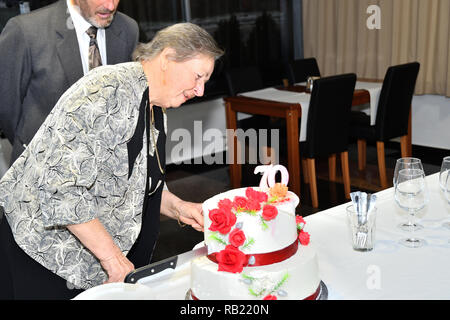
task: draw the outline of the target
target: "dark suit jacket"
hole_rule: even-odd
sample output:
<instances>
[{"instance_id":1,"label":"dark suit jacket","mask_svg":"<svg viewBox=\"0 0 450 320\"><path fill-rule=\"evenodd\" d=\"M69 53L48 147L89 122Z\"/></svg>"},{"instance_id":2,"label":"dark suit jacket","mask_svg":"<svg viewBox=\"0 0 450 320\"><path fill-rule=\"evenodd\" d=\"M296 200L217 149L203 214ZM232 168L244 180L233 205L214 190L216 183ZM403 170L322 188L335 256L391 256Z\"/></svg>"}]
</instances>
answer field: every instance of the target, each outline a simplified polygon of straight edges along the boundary
<instances>
[{"instance_id":1,"label":"dark suit jacket","mask_svg":"<svg viewBox=\"0 0 450 320\"><path fill-rule=\"evenodd\" d=\"M20 15L9 20L0 37L0 127L13 146L11 164L23 152L24 148L31 140L62 94L74 83L83 76L82 64L75 30L71 21L65 0L61 0L53 4L26 15ZM131 55L138 41L138 27L136 22L128 16L118 12L110 26L106 30L106 47L108 64L115 64L131 60Z\"/></svg>"}]
</instances>

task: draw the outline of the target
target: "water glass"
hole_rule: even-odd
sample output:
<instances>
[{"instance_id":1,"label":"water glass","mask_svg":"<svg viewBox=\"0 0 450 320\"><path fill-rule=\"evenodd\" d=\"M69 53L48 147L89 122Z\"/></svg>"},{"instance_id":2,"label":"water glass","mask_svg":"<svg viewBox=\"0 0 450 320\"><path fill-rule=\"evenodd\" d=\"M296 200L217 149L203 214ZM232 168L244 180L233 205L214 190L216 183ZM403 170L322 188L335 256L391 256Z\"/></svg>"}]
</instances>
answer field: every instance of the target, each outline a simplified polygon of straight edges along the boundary
<instances>
[{"instance_id":1,"label":"water glass","mask_svg":"<svg viewBox=\"0 0 450 320\"><path fill-rule=\"evenodd\" d=\"M393 180L393 185L395 189L398 177L398 172L403 169L418 169L423 171L425 177L425 174L421 160L419 158L409 157L405 157L397 159L394 171Z\"/></svg>"},{"instance_id":2,"label":"water glass","mask_svg":"<svg viewBox=\"0 0 450 320\"><path fill-rule=\"evenodd\" d=\"M425 174L421 160L419 158L409 157L405 157L397 159L394 171L393 180L393 185L395 189L397 183L399 171L405 169L417 169L422 171L425 178ZM412 224L408 221L400 224L398 226L401 230L406 231L413 231L417 230L422 229L422 226L418 224Z\"/></svg>"},{"instance_id":3,"label":"water glass","mask_svg":"<svg viewBox=\"0 0 450 320\"><path fill-rule=\"evenodd\" d=\"M360 252L370 251L373 249L375 240L376 224L376 218L377 208L375 207L371 210L365 215L361 215L356 212L353 204L346 207L347 216L351 234L352 246L355 251L362 251Z\"/></svg>"},{"instance_id":4,"label":"water glass","mask_svg":"<svg viewBox=\"0 0 450 320\"><path fill-rule=\"evenodd\" d=\"M450 206L450 174L447 174L444 185L444 189L445 197L449 206ZM443 225L445 228L450 229L450 222L447 222L443 223Z\"/></svg>"},{"instance_id":5,"label":"water glass","mask_svg":"<svg viewBox=\"0 0 450 320\"><path fill-rule=\"evenodd\" d=\"M396 203L398 204L400 208L408 212L410 219L408 223L411 227L411 231L417 230L417 225L414 221L414 217L416 213L425 207L428 202L429 198L426 182L422 171L418 169L401 169L398 174L398 178L394 194ZM400 243L406 246L414 248L420 247L427 243L426 241L415 237L412 234L404 239L400 239Z\"/></svg>"},{"instance_id":6,"label":"water glass","mask_svg":"<svg viewBox=\"0 0 450 320\"><path fill-rule=\"evenodd\" d=\"M450 156L447 156L443 158L439 175L439 181L441 190L445 192L445 185L449 171L450 171Z\"/></svg>"}]
</instances>

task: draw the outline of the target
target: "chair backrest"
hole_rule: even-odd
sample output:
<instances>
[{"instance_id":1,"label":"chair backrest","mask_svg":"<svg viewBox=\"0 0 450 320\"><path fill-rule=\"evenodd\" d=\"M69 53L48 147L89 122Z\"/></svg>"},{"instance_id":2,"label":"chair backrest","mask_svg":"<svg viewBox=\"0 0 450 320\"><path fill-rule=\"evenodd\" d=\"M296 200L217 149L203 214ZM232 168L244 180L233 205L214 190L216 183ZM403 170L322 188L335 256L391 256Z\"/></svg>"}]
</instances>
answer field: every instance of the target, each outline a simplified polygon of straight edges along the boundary
<instances>
[{"instance_id":1,"label":"chair backrest","mask_svg":"<svg viewBox=\"0 0 450 320\"><path fill-rule=\"evenodd\" d=\"M307 158L314 158L348 150L348 142L350 119L350 115L356 79L356 74L351 73L321 78L314 81L308 112L307 127L306 148L301 151Z\"/></svg>"},{"instance_id":2,"label":"chair backrest","mask_svg":"<svg viewBox=\"0 0 450 320\"><path fill-rule=\"evenodd\" d=\"M377 111L375 129L377 141L386 141L392 138L402 136L407 134L410 109L416 81L420 66L419 62L413 62L405 64L393 66L388 68L384 79L380 95Z\"/></svg>"},{"instance_id":3,"label":"chair backrest","mask_svg":"<svg viewBox=\"0 0 450 320\"><path fill-rule=\"evenodd\" d=\"M288 68L287 72L289 83L292 85L301 82L305 82L309 76L320 76L320 71L316 59L312 57L312 58L299 59L292 61L288 64Z\"/></svg>"},{"instance_id":4,"label":"chair backrest","mask_svg":"<svg viewBox=\"0 0 450 320\"><path fill-rule=\"evenodd\" d=\"M261 72L257 66L246 66L248 67L236 68L230 69L225 71L225 76L228 88L228 94L233 97L239 93L245 92L252 91L264 88Z\"/></svg>"},{"instance_id":5,"label":"chair backrest","mask_svg":"<svg viewBox=\"0 0 450 320\"><path fill-rule=\"evenodd\" d=\"M263 81L264 86L268 87L284 85L284 80L288 78L286 66L287 63L282 61L278 62L272 62L260 65L260 69Z\"/></svg>"}]
</instances>

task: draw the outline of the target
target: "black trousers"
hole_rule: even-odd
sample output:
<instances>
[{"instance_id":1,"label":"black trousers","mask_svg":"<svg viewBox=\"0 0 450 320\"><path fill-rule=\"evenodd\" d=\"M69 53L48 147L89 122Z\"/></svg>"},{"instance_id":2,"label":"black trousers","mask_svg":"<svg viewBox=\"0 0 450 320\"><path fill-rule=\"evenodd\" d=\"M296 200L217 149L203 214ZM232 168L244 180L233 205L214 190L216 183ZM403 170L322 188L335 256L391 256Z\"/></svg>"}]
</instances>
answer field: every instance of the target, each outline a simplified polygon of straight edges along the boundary
<instances>
[{"instance_id":1,"label":"black trousers","mask_svg":"<svg viewBox=\"0 0 450 320\"><path fill-rule=\"evenodd\" d=\"M0 221L0 299L37 300L66 300L74 297L84 290L76 289L64 279L55 274L37 262L26 254L16 243L9 225L5 217Z\"/></svg>"}]
</instances>

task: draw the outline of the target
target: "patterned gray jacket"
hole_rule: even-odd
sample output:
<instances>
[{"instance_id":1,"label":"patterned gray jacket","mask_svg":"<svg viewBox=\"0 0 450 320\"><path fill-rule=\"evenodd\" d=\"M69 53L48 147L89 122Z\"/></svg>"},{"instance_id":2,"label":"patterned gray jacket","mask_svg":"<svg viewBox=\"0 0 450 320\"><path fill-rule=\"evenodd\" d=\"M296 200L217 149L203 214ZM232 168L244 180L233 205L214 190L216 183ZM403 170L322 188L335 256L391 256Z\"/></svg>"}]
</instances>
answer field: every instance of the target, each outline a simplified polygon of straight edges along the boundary
<instances>
[{"instance_id":1,"label":"patterned gray jacket","mask_svg":"<svg viewBox=\"0 0 450 320\"><path fill-rule=\"evenodd\" d=\"M127 143L133 135L137 122L142 95L147 87L147 80L140 62L129 62L116 65L96 68L73 85L60 99L24 152L0 180L0 204L10 225L16 242L28 255L56 274L67 280L70 285L86 289L103 283L107 277L98 260L67 230L66 225L83 223L96 218L100 220L124 254L130 250L140 231L146 179L147 165L146 159L147 145L145 131L143 137L143 149L136 158L131 176L128 179L128 162ZM149 153L153 155L154 147L150 141ZM167 119L164 114L165 132L167 129ZM154 128L156 138L159 132Z\"/></svg>"}]
</instances>

